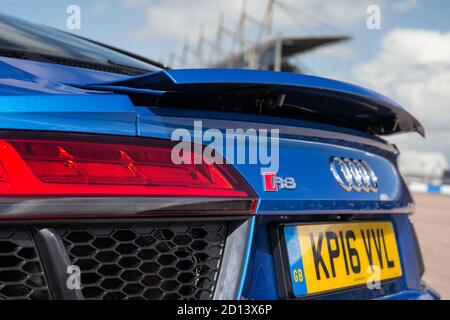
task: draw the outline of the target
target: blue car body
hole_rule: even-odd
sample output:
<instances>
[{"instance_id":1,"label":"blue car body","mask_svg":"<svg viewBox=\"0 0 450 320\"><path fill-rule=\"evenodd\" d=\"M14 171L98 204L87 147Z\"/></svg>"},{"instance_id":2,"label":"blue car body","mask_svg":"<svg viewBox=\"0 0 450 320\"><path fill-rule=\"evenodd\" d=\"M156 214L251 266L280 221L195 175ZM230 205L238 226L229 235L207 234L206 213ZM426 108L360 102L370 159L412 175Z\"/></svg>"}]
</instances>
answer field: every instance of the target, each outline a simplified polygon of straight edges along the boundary
<instances>
[{"instance_id":1,"label":"blue car body","mask_svg":"<svg viewBox=\"0 0 450 320\"><path fill-rule=\"evenodd\" d=\"M203 120L203 130L213 128L224 131L228 128L279 128L280 164L278 174L283 177L296 177L297 189L265 192L261 177L261 166L249 164L234 164L236 168L252 187L258 198L258 207L251 221L251 229L248 235L245 257L235 299L283 299L288 298L280 287L282 282L274 251L274 239L270 232L273 224L289 221L302 222L316 221L325 214L334 217L344 214L353 214L372 221L391 221L396 231L398 248L403 268L403 277L383 284L380 290L370 290L365 287L343 290L316 297L320 299L435 299L439 296L421 281L422 268L413 228L410 218L413 208L412 198L397 168L398 149L375 134L355 128L314 121L265 115L171 107L167 106L159 108L136 105L130 97L136 95L157 98L169 92L189 93L220 92L256 87L275 90L287 88L301 99L306 99L302 94L313 93L307 99L318 99L328 95L337 101L342 98L355 108L369 108L380 117L388 111L399 119L397 126L386 130L386 134L415 131L424 134L421 124L401 106L389 99L370 90L332 80L296 74L241 70L158 70L136 76L11 57L0 57L0 129L5 130L59 132L170 139L172 130L183 128L193 132L193 120ZM336 156L368 161L379 176L379 189L377 193L347 192L338 185L329 171L329 158ZM340 101L335 113L346 113Z\"/></svg>"}]
</instances>

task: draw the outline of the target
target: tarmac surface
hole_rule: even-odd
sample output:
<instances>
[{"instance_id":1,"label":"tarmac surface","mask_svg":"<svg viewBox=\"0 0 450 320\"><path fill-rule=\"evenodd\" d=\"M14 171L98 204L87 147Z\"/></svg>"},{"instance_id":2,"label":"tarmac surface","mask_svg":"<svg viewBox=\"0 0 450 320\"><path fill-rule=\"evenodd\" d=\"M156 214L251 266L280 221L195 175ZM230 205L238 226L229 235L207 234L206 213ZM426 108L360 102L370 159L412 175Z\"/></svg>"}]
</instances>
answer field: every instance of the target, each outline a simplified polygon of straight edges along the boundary
<instances>
[{"instance_id":1,"label":"tarmac surface","mask_svg":"<svg viewBox=\"0 0 450 320\"><path fill-rule=\"evenodd\" d=\"M421 194L417 193L413 195L416 202L416 212L412 217L419 239L426 269L424 279L428 285L437 290L441 295L443 299L450 299L450 196L429 194Z\"/></svg>"}]
</instances>

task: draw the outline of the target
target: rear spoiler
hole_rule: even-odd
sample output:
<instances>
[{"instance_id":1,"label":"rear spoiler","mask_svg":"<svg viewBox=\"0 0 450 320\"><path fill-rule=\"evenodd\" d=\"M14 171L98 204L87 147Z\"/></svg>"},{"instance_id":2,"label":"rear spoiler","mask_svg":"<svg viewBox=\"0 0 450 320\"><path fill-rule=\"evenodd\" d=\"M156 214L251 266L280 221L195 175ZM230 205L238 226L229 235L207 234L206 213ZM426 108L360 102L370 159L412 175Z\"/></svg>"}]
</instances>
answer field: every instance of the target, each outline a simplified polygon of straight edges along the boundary
<instances>
[{"instance_id":1,"label":"rear spoiler","mask_svg":"<svg viewBox=\"0 0 450 320\"><path fill-rule=\"evenodd\" d=\"M290 73L263 71L224 69L194 69L192 70L165 70L128 78L118 81L85 85L82 88L95 90L110 91L127 94L137 105L161 107L201 109L251 113L322 122L358 130L377 135L384 135L415 131L425 137L424 127L407 109L396 102L378 93L361 87L338 81L317 77Z\"/></svg>"}]
</instances>

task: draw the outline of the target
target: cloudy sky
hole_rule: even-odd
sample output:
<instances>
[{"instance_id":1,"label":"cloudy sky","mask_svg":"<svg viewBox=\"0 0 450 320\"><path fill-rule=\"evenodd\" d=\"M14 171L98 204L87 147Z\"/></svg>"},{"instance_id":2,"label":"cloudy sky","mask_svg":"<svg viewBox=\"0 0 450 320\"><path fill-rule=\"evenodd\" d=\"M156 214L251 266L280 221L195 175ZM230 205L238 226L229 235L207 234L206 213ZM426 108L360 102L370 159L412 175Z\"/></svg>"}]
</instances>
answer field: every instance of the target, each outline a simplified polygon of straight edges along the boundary
<instances>
[{"instance_id":1,"label":"cloudy sky","mask_svg":"<svg viewBox=\"0 0 450 320\"><path fill-rule=\"evenodd\" d=\"M308 36L331 35L351 35L352 41L326 48L295 58L296 62L311 74L326 76L367 86L392 97L408 107L425 125L427 132L426 140L414 134L395 137L391 139L404 150L443 151L450 163L450 20L448 16L450 9L450 1L445 0L280 0L285 4L276 7L274 21L275 34ZM207 39L215 35L220 14L223 13L226 29L236 30L241 7L241 0L70 0L54 1L0 0L0 12L60 28L65 30L67 17L66 8L73 3L81 8L81 28L76 33L134 51L167 63L172 52L180 53L186 40L194 47L201 29ZM367 10L369 5L378 5L381 10L381 30L368 30L366 23L368 17ZM264 14L266 0L248 0L248 13L259 20ZM258 38L258 27L250 21L244 38L250 43ZM233 48L233 41L224 41L224 47ZM195 66L196 60L193 54L188 63Z\"/></svg>"}]
</instances>

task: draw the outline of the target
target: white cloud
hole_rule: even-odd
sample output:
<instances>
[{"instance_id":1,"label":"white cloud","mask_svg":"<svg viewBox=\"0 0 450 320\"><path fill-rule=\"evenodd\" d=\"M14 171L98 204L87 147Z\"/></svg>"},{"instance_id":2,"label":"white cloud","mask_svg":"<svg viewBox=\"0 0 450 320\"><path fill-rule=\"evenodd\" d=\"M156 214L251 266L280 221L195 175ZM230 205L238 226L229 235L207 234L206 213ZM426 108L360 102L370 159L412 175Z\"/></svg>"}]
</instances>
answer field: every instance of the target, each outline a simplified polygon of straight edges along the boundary
<instances>
[{"instance_id":1,"label":"white cloud","mask_svg":"<svg viewBox=\"0 0 450 320\"><path fill-rule=\"evenodd\" d=\"M425 142L412 135L393 138L393 140L405 148L433 151L442 151L450 159L450 76L450 32L445 33L433 30L394 29L385 36L380 52L373 60L355 67L353 74L358 81L372 88L382 92L406 105L424 124L428 134L428 138Z\"/></svg>"},{"instance_id":2,"label":"white cloud","mask_svg":"<svg viewBox=\"0 0 450 320\"><path fill-rule=\"evenodd\" d=\"M181 39L188 35L192 38L197 37L202 24L208 27L206 34L213 34L211 28L217 28L217 20L221 11L228 13L237 12L239 7L239 1L235 0L217 0L213 1L203 0L189 1L173 0L171 1L164 1L144 8L146 17L146 24L136 31L136 35L142 37L165 37ZM143 2L138 0L132 2Z\"/></svg>"},{"instance_id":3,"label":"white cloud","mask_svg":"<svg viewBox=\"0 0 450 320\"><path fill-rule=\"evenodd\" d=\"M398 0L396 1L392 1L392 9L397 12L403 12L401 13L407 12L413 9L415 9L421 6L421 2L418 0L404 0L402 1Z\"/></svg>"},{"instance_id":4,"label":"white cloud","mask_svg":"<svg viewBox=\"0 0 450 320\"><path fill-rule=\"evenodd\" d=\"M372 4L376 4L380 1L371 1L375 3L371 3L367 1L341 0L339 1L321 1L323 2L320 6L323 13L323 17L331 24L339 26L350 26L355 25L367 19L367 13L366 13L368 5Z\"/></svg>"},{"instance_id":5,"label":"white cloud","mask_svg":"<svg viewBox=\"0 0 450 320\"><path fill-rule=\"evenodd\" d=\"M101 14L107 12L109 8L108 4L102 1L97 1L93 3L92 8L93 12L96 13Z\"/></svg>"},{"instance_id":6,"label":"white cloud","mask_svg":"<svg viewBox=\"0 0 450 320\"><path fill-rule=\"evenodd\" d=\"M146 6L152 4L151 0L119 0L119 4L124 7L129 8L144 6Z\"/></svg>"}]
</instances>

